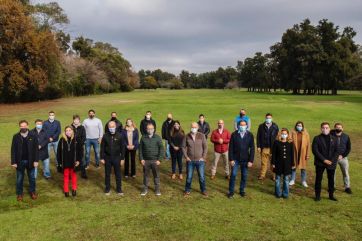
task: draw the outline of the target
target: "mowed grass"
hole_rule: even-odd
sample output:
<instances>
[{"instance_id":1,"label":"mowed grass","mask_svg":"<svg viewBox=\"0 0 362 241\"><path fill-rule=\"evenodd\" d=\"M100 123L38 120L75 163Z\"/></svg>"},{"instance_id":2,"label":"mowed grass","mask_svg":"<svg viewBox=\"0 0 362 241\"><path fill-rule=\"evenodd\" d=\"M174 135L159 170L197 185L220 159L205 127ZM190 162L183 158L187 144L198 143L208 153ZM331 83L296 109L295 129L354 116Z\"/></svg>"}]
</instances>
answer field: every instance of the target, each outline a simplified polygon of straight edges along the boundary
<instances>
[{"instance_id":1,"label":"mowed grass","mask_svg":"<svg viewBox=\"0 0 362 241\"><path fill-rule=\"evenodd\" d=\"M242 90L156 90L63 99L45 102L10 105L0 105L0 235L0 240L158 240L361 240L362 236L362 149L362 131L361 126L362 108L362 92L344 92L337 96L294 96L281 93L277 94L267 94L249 93ZM323 182L322 202L314 203L314 171L313 160L309 161L308 174L309 189L301 188L299 175L288 200L277 199L273 196L274 184L270 179L261 182L256 179L260 164L260 155L256 154L255 165L249 172L246 198L227 199L228 182L223 177L223 168L220 162L216 180L210 181L210 164L213 158L213 147L209 144L208 160L206 172L206 183L209 194L208 198L201 197L195 171L193 189L190 198L183 198L184 182L170 180L171 163L165 160L161 165L161 197L156 197L152 191L144 199L139 195L142 185L142 169L138 164L136 180L122 180L125 197L117 197L113 191L110 197L103 194L104 184L104 168L97 170L92 166L88 171L89 180L78 179L78 197L65 199L62 190L62 176L54 172L54 160L52 159L53 179L48 181L39 176L37 182L38 200L32 201L26 194L24 202L17 203L15 193L15 171L9 167L10 161L10 145L12 136L17 130L17 122L21 119L26 119L32 122L37 118L47 119L48 110L54 110L63 127L71 122L72 114L79 113L83 119L89 109L94 108L104 124L108 119L111 111L117 111L123 123L127 117L132 117L138 126L146 110L152 110L158 133L168 112L173 112L175 119L180 120L184 129L188 130L191 122L197 120L200 113L205 114L210 125L215 128L218 119L224 119L228 129L232 130L234 117L238 114L240 107L246 108L252 120L252 132L256 135L257 126L264 120L265 113L273 112L274 120L280 127L292 128L297 120L303 120L312 137L319 132L319 125L322 121L343 122L347 133L352 137L352 151L350 155L350 171L353 195L348 195L343 192L341 172L339 167L336 172L336 195L338 203L327 200L326 175ZM25 189L29 185L25 178ZM112 175L113 188L115 182Z\"/></svg>"}]
</instances>

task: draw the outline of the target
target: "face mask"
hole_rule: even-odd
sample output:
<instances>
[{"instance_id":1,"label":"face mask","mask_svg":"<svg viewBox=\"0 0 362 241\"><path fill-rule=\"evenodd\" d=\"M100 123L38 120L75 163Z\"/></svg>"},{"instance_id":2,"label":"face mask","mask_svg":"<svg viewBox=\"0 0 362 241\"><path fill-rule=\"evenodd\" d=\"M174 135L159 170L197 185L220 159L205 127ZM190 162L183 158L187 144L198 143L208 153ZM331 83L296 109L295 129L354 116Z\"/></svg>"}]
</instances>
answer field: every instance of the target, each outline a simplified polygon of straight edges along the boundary
<instances>
[{"instance_id":1,"label":"face mask","mask_svg":"<svg viewBox=\"0 0 362 241\"><path fill-rule=\"evenodd\" d=\"M167 121L171 121L173 119L171 118L167 118Z\"/></svg>"},{"instance_id":2,"label":"face mask","mask_svg":"<svg viewBox=\"0 0 362 241\"><path fill-rule=\"evenodd\" d=\"M324 135L328 135L330 131L331 130L326 129L322 129L322 134Z\"/></svg>"},{"instance_id":3,"label":"face mask","mask_svg":"<svg viewBox=\"0 0 362 241\"><path fill-rule=\"evenodd\" d=\"M303 130L303 127L299 126L296 126L297 131L300 132Z\"/></svg>"},{"instance_id":4,"label":"face mask","mask_svg":"<svg viewBox=\"0 0 362 241\"><path fill-rule=\"evenodd\" d=\"M245 115L246 114L240 113L240 117L244 117Z\"/></svg>"},{"instance_id":5,"label":"face mask","mask_svg":"<svg viewBox=\"0 0 362 241\"><path fill-rule=\"evenodd\" d=\"M111 121L114 121L118 118L115 117L111 117Z\"/></svg>"},{"instance_id":6,"label":"face mask","mask_svg":"<svg viewBox=\"0 0 362 241\"><path fill-rule=\"evenodd\" d=\"M239 126L239 132L245 132L247 130L247 126Z\"/></svg>"},{"instance_id":7,"label":"face mask","mask_svg":"<svg viewBox=\"0 0 362 241\"><path fill-rule=\"evenodd\" d=\"M191 128L191 132L194 134L196 134L198 130L197 128Z\"/></svg>"},{"instance_id":8,"label":"face mask","mask_svg":"<svg viewBox=\"0 0 362 241\"><path fill-rule=\"evenodd\" d=\"M218 125L218 128L221 129L223 128L223 125Z\"/></svg>"},{"instance_id":9,"label":"face mask","mask_svg":"<svg viewBox=\"0 0 362 241\"><path fill-rule=\"evenodd\" d=\"M66 131L66 133L65 133L67 137L71 137L72 135L72 131Z\"/></svg>"},{"instance_id":10,"label":"face mask","mask_svg":"<svg viewBox=\"0 0 362 241\"><path fill-rule=\"evenodd\" d=\"M146 119L149 120L151 117L151 115L146 115Z\"/></svg>"},{"instance_id":11,"label":"face mask","mask_svg":"<svg viewBox=\"0 0 362 241\"><path fill-rule=\"evenodd\" d=\"M149 136L152 136L154 133L154 129L148 129L147 132Z\"/></svg>"},{"instance_id":12,"label":"face mask","mask_svg":"<svg viewBox=\"0 0 362 241\"><path fill-rule=\"evenodd\" d=\"M89 115L89 118L92 119L94 118L94 115Z\"/></svg>"},{"instance_id":13,"label":"face mask","mask_svg":"<svg viewBox=\"0 0 362 241\"><path fill-rule=\"evenodd\" d=\"M286 139L288 136L288 134L281 134L281 138L284 139Z\"/></svg>"},{"instance_id":14,"label":"face mask","mask_svg":"<svg viewBox=\"0 0 362 241\"><path fill-rule=\"evenodd\" d=\"M335 132L337 133L341 133L342 131L342 129L336 129Z\"/></svg>"},{"instance_id":15,"label":"face mask","mask_svg":"<svg viewBox=\"0 0 362 241\"><path fill-rule=\"evenodd\" d=\"M272 122L272 118L266 118L265 121L268 125L269 124Z\"/></svg>"},{"instance_id":16,"label":"face mask","mask_svg":"<svg viewBox=\"0 0 362 241\"><path fill-rule=\"evenodd\" d=\"M117 128L109 128L110 133L113 134L115 133L116 129Z\"/></svg>"},{"instance_id":17,"label":"face mask","mask_svg":"<svg viewBox=\"0 0 362 241\"><path fill-rule=\"evenodd\" d=\"M28 130L28 128L20 128L20 133L24 133L23 134L27 132Z\"/></svg>"},{"instance_id":18,"label":"face mask","mask_svg":"<svg viewBox=\"0 0 362 241\"><path fill-rule=\"evenodd\" d=\"M36 129L41 130L42 129L42 125L36 125Z\"/></svg>"}]
</instances>

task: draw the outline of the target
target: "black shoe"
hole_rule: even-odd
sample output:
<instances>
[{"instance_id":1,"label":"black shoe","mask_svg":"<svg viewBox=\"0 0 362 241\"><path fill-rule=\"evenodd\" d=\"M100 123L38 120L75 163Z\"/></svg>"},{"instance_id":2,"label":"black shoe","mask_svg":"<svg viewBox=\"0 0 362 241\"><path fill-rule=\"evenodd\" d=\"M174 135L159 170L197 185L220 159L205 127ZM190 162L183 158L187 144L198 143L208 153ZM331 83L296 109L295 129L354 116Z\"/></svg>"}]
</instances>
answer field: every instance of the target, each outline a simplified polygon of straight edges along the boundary
<instances>
[{"instance_id":1,"label":"black shoe","mask_svg":"<svg viewBox=\"0 0 362 241\"><path fill-rule=\"evenodd\" d=\"M86 174L82 174L81 177L81 178L85 179L89 179L88 178Z\"/></svg>"},{"instance_id":2,"label":"black shoe","mask_svg":"<svg viewBox=\"0 0 362 241\"><path fill-rule=\"evenodd\" d=\"M346 188L345 191L347 194L352 194L352 192L350 188Z\"/></svg>"},{"instance_id":3,"label":"black shoe","mask_svg":"<svg viewBox=\"0 0 362 241\"><path fill-rule=\"evenodd\" d=\"M321 197L320 196L316 196L314 200L317 201L321 201Z\"/></svg>"},{"instance_id":4,"label":"black shoe","mask_svg":"<svg viewBox=\"0 0 362 241\"><path fill-rule=\"evenodd\" d=\"M228 195L227 193L227 197L230 199L232 199L234 195L233 193L229 193Z\"/></svg>"},{"instance_id":5,"label":"black shoe","mask_svg":"<svg viewBox=\"0 0 362 241\"><path fill-rule=\"evenodd\" d=\"M69 192L65 192L64 195L65 193L65 197L69 197Z\"/></svg>"},{"instance_id":6,"label":"black shoe","mask_svg":"<svg viewBox=\"0 0 362 241\"><path fill-rule=\"evenodd\" d=\"M74 198L77 194L76 190L72 190L72 195Z\"/></svg>"},{"instance_id":7,"label":"black shoe","mask_svg":"<svg viewBox=\"0 0 362 241\"><path fill-rule=\"evenodd\" d=\"M57 166L57 171L58 173L62 173L62 171L63 171L61 166Z\"/></svg>"},{"instance_id":8,"label":"black shoe","mask_svg":"<svg viewBox=\"0 0 362 241\"><path fill-rule=\"evenodd\" d=\"M337 201L338 200L334 197L333 193L332 195L329 195L329 199L333 201Z\"/></svg>"},{"instance_id":9,"label":"black shoe","mask_svg":"<svg viewBox=\"0 0 362 241\"><path fill-rule=\"evenodd\" d=\"M240 192L240 196L243 197L245 197L246 193L245 195L245 192Z\"/></svg>"}]
</instances>

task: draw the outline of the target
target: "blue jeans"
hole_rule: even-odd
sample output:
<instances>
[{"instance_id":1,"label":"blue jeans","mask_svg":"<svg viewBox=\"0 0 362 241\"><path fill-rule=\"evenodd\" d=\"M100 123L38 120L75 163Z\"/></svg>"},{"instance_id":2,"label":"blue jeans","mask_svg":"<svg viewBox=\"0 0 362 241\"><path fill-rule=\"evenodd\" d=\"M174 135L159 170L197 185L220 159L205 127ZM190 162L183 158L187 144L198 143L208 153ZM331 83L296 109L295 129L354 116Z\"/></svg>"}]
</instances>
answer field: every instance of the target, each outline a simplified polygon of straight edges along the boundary
<instances>
[{"instance_id":1,"label":"blue jeans","mask_svg":"<svg viewBox=\"0 0 362 241\"><path fill-rule=\"evenodd\" d=\"M44 161L43 159L43 173L44 177L49 178L51 176L50 171L49 163L49 159L45 159ZM38 170L38 168L33 168L35 169L34 174L35 178L37 178Z\"/></svg>"},{"instance_id":2,"label":"blue jeans","mask_svg":"<svg viewBox=\"0 0 362 241\"><path fill-rule=\"evenodd\" d=\"M185 192L189 192L191 191L191 187L194 170L196 168L198 174L200 187L201 193L206 192L205 172L205 162L203 161L188 161L187 164L187 176L185 188Z\"/></svg>"},{"instance_id":3,"label":"blue jeans","mask_svg":"<svg viewBox=\"0 0 362 241\"><path fill-rule=\"evenodd\" d=\"M99 154L100 149L98 141L98 139L86 139L85 148L86 146L86 153L85 158L86 166L89 166L90 162L90 152L92 145L95 153L95 160L96 166L99 166L100 152Z\"/></svg>"},{"instance_id":4,"label":"blue jeans","mask_svg":"<svg viewBox=\"0 0 362 241\"><path fill-rule=\"evenodd\" d=\"M19 195L23 195L23 182L26 168L29 182L29 191L30 193L35 192L36 187L36 183L34 174L35 172L35 168L33 167L29 168L27 160L22 160L18 165L16 169L17 176L16 181L16 194Z\"/></svg>"},{"instance_id":5,"label":"blue jeans","mask_svg":"<svg viewBox=\"0 0 362 241\"><path fill-rule=\"evenodd\" d=\"M306 175L306 171L305 169L301 169L301 180L302 182L306 182L307 177ZM295 181L296 177L296 169L292 169L291 180L291 181Z\"/></svg>"},{"instance_id":6,"label":"blue jeans","mask_svg":"<svg viewBox=\"0 0 362 241\"><path fill-rule=\"evenodd\" d=\"M238 171L238 170L240 166L241 172L240 189L240 193L244 193L244 188L245 190L246 185L248 170L248 162L236 161L235 160L235 164L232 168L229 184L229 194L233 194L234 193L235 181Z\"/></svg>"},{"instance_id":7,"label":"blue jeans","mask_svg":"<svg viewBox=\"0 0 362 241\"><path fill-rule=\"evenodd\" d=\"M290 176L288 175L280 175L276 175L275 186L275 193L276 197L280 197L283 196L284 198L288 198L289 192L289 180ZM282 177L283 176L283 183L282 192L281 189L281 181Z\"/></svg>"},{"instance_id":8,"label":"blue jeans","mask_svg":"<svg viewBox=\"0 0 362 241\"><path fill-rule=\"evenodd\" d=\"M53 147L54 156L55 154L56 166L60 165L59 164L57 159L57 155L58 141L54 142L52 142L48 144L48 150L49 158L48 158L43 161L44 167L43 166L44 170L43 173L45 177L49 177L51 176L50 169L50 158L51 150Z\"/></svg>"},{"instance_id":9,"label":"blue jeans","mask_svg":"<svg viewBox=\"0 0 362 241\"><path fill-rule=\"evenodd\" d=\"M170 151L170 146L168 140L165 140L166 152L166 159L170 159L171 156Z\"/></svg>"}]
</instances>

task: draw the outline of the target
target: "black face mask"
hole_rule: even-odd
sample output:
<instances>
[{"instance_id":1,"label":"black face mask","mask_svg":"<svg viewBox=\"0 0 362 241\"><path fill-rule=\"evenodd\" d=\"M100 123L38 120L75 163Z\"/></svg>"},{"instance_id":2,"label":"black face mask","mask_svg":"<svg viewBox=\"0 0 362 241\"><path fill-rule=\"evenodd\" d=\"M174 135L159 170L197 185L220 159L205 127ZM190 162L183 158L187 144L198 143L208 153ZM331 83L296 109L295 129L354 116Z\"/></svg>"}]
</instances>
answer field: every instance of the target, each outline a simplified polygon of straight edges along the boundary
<instances>
[{"instance_id":1,"label":"black face mask","mask_svg":"<svg viewBox=\"0 0 362 241\"><path fill-rule=\"evenodd\" d=\"M240 117L244 117L246 115L241 113L240 112Z\"/></svg>"},{"instance_id":2,"label":"black face mask","mask_svg":"<svg viewBox=\"0 0 362 241\"><path fill-rule=\"evenodd\" d=\"M171 121L172 119L171 118L167 118L167 121Z\"/></svg>"},{"instance_id":3,"label":"black face mask","mask_svg":"<svg viewBox=\"0 0 362 241\"><path fill-rule=\"evenodd\" d=\"M29 130L26 128L20 128L20 133L24 133L23 134L27 132Z\"/></svg>"},{"instance_id":4,"label":"black face mask","mask_svg":"<svg viewBox=\"0 0 362 241\"><path fill-rule=\"evenodd\" d=\"M343 131L340 129L336 129L335 132L337 133L341 133Z\"/></svg>"},{"instance_id":5,"label":"black face mask","mask_svg":"<svg viewBox=\"0 0 362 241\"><path fill-rule=\"evenodd\" d=\"M111 117L111 120L114 121L118 118L115 117Z\"/></svg>"}]
</instances>

